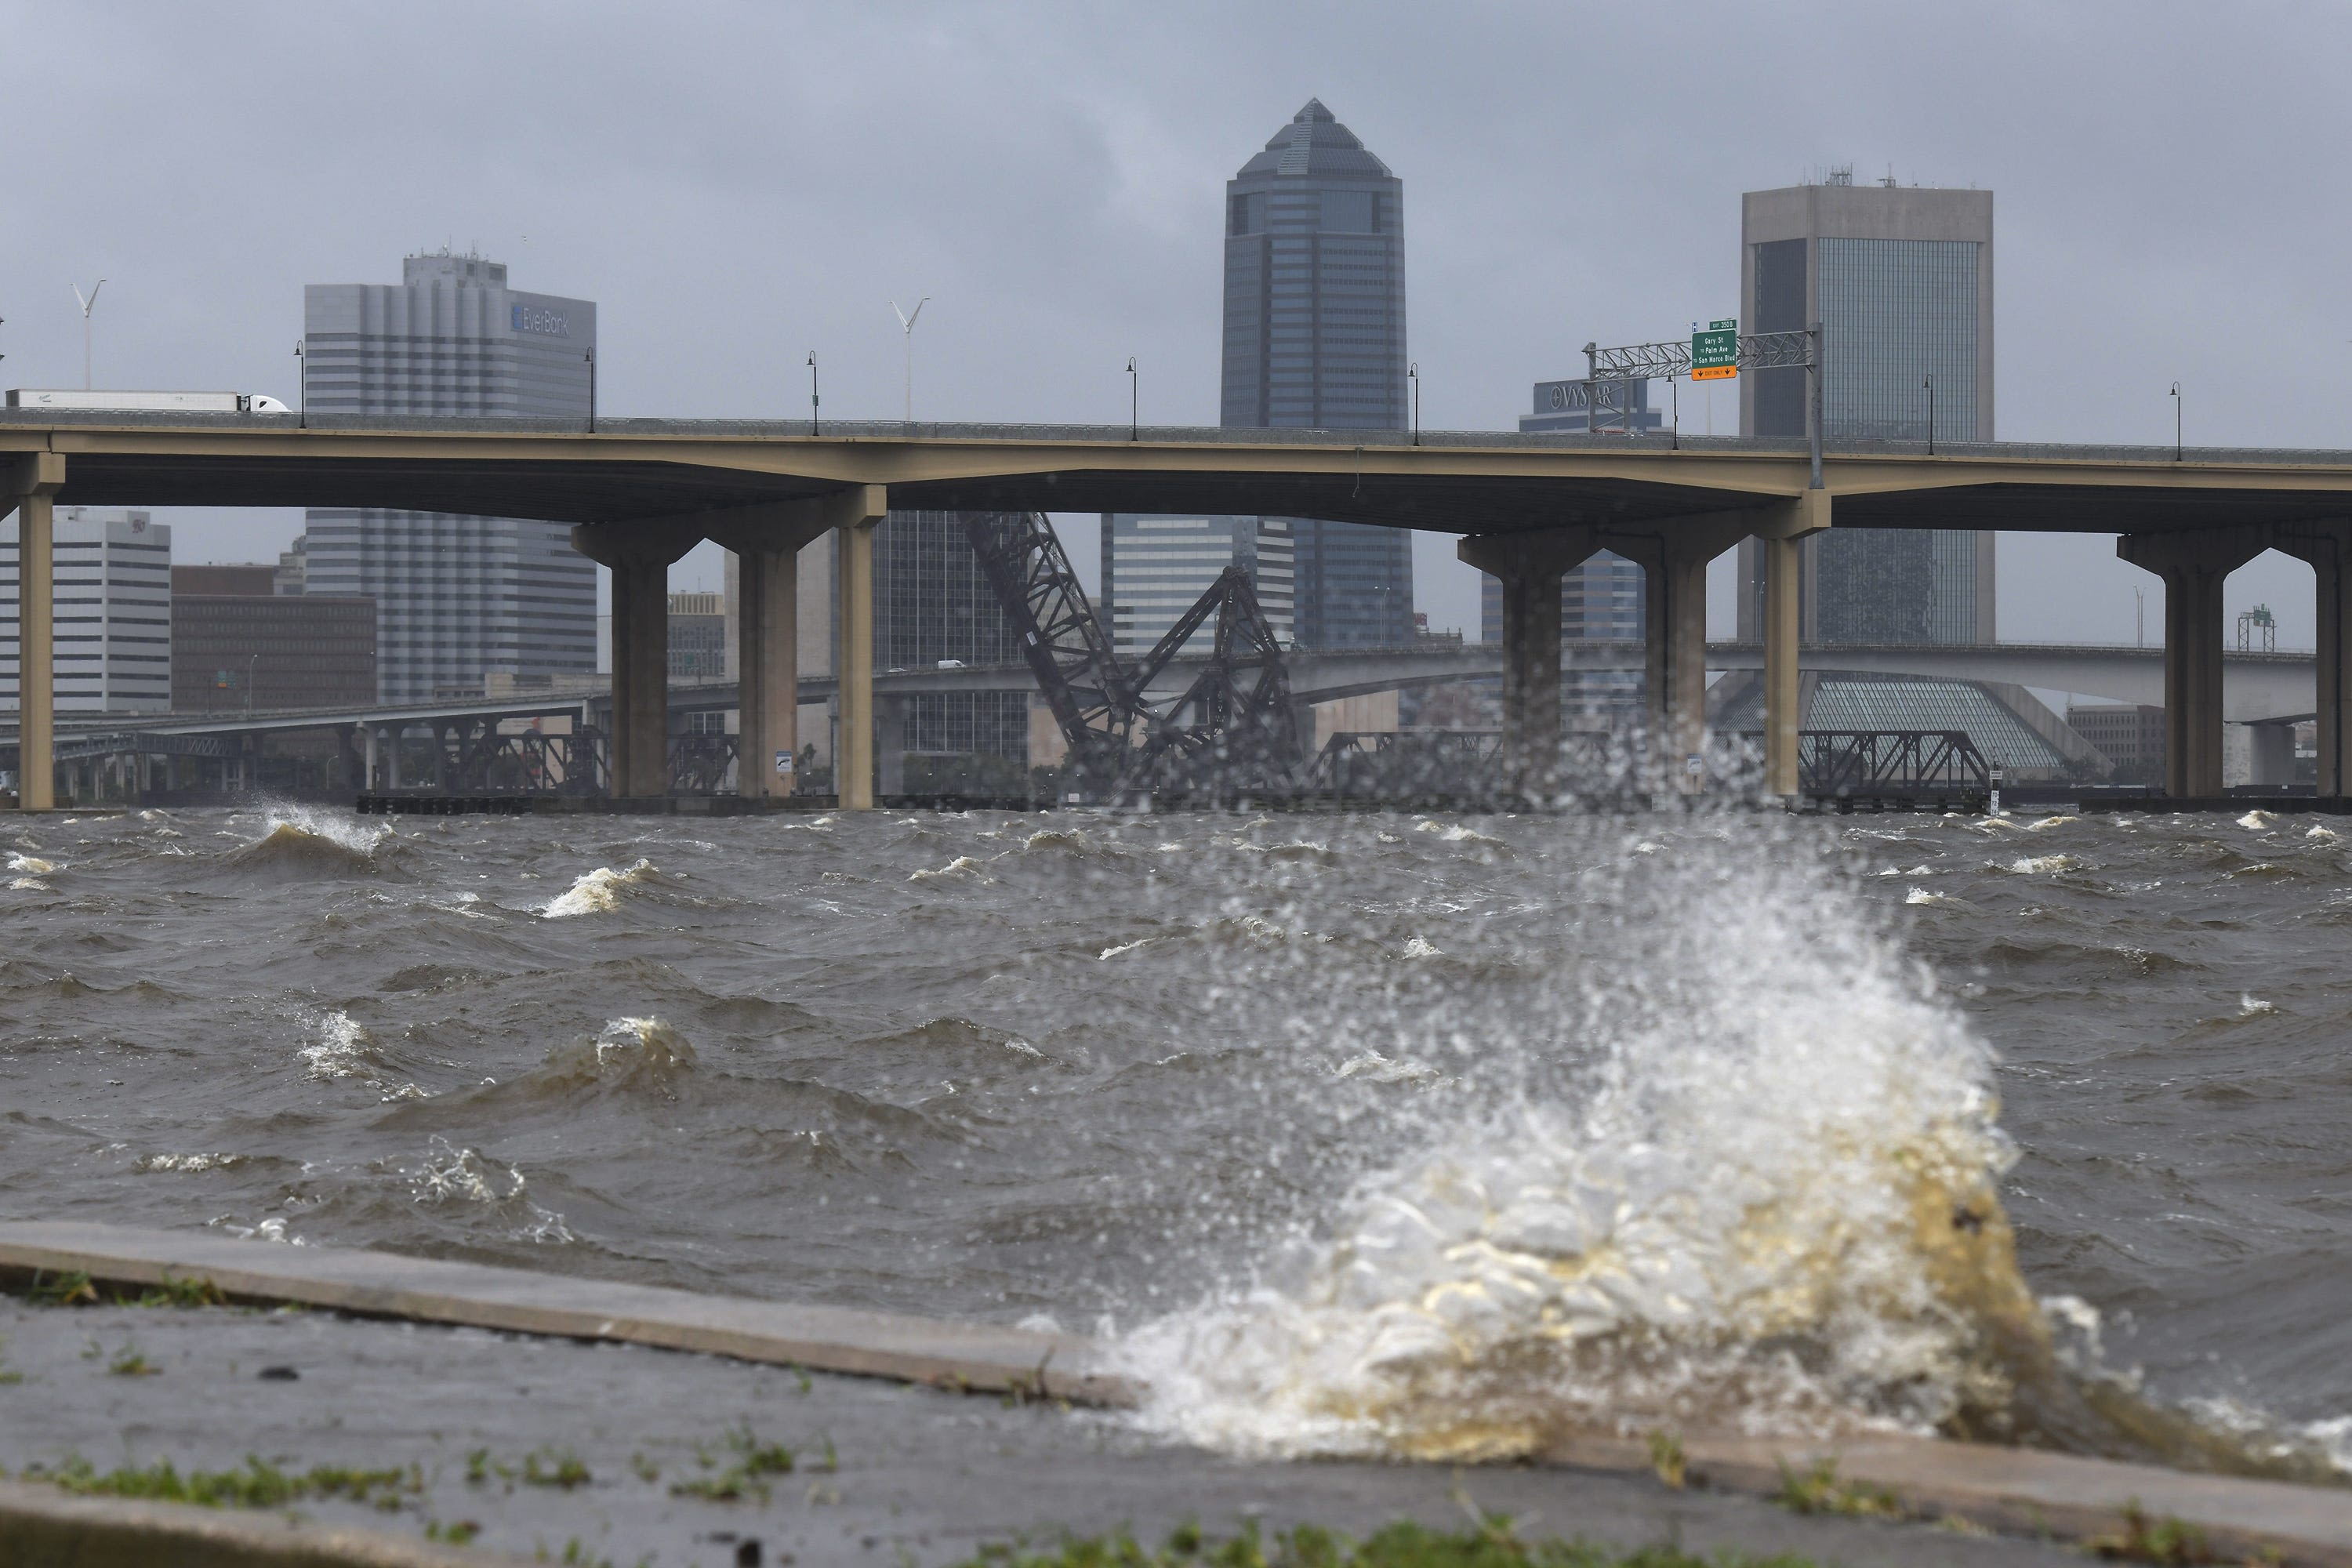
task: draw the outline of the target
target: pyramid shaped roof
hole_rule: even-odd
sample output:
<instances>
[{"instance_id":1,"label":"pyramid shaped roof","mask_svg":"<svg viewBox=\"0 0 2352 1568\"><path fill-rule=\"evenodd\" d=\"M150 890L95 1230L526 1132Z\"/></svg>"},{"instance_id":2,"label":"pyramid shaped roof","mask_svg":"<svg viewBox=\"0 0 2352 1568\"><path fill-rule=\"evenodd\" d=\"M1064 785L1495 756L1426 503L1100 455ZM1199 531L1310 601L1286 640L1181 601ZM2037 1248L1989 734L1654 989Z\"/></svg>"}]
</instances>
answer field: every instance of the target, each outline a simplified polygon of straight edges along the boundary
<instances>
[{"instance_id":1,"label":"pyramid shaped roof","mask_svg":"<svg viewBox=\"0 0 2352 1568\"><path fill-rule=\"evenodd\" d=\"M1307 176L1393 177L1390 170L1317 99L1312 99L1238 173L1237 179L1260 174L1294 177Z\"/></svg>"}]
</instances>

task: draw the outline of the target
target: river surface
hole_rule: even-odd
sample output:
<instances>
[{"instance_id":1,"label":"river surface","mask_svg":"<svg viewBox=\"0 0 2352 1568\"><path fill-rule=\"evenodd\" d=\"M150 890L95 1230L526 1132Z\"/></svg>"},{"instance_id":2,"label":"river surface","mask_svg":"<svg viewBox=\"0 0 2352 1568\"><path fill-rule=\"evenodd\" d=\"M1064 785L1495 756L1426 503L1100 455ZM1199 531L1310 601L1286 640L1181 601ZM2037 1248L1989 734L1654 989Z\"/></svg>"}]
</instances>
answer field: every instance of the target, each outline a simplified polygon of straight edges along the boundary
<instances>
[{"instance_id":1,"label":"river surface","mask_svg":"<svg viewBox=\"0 0 2352 1568\"><path fill-rule=\"evenodd\" d=\"M2317 816L1910 818L941 816L400 820L290 808L38 820L0 831L0 1215L233 1230L259 1245L346 1244L722 1291L1056 1326L1108 1336L1158 1392L1145 1422L1232 1452L1496 1457L1582 1425L1803 1430L1887 1425L2196 1463L2352 1461L2352 848Z\"/></svg>"}]
</instances>

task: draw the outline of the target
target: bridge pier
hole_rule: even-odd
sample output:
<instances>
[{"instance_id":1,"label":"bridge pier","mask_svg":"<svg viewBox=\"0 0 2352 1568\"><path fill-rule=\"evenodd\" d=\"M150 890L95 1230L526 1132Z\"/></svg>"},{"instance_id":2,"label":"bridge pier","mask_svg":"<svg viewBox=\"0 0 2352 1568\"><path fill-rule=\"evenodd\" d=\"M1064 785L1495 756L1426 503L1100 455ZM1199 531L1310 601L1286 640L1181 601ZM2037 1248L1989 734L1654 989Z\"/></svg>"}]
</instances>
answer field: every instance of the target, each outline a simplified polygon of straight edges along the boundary
<instances>
[{"instance_id":1,"label":"bridge pier","mask_svg":"<svg viewBox=\"0 0 2352 1568\"><path fill-rule=\"evenodd\" d=\"M796 771L798 744L797 645L798 549L794 548L739 548L737 669L739 691L738 790L746 798L792 795L796 787L796 772L779 767L777 758L788 759Z\"/></svg>"},{"instance_id":2,"label":"bridge pier","mask_svg":"<svg viewBox=\"0 0 2352 1568\"><path fill-rule=\"evenodd\" d=\"M1497 578L1501 585L1503 648L1502 746L1507 789L1528 795L1548 795L1557 787L1561 740L1561 581L1565 572L1581 563L1602 547L1591 529L1571 528L1465 538L1456 547L1459 559Z\"/></svg>"},{"instance_id":3,"label":"bridge pier","mask_svg":"<svg viewBox=\"0 0 2352 1568\"><path fill-rule=\"evenodd\" d=\"M695 515L675 521L738 554L738 677L739 688L738 778L740 794L760 796L793 794L798 776L775 769L775 754L796 754L798 747L797 562L799 551L828 531L840 532L838 645L835 658L842 722L834 762L837 798L844 809L870 809L873 804L873 607L872 530L887 513L887 488L879 485L855 485L811 499L762 504Z\"/></svg>"},{"instance_id":4,"label":"bridge pier","mask_svg":"<svg viewBox=\"0 0 2352 1568\"><path fill-rule=\"evenodd\" d=\"M0 518L12 509L17 513L19 608L18 625L19 809L33 811L55 808L53 500L65 481L66 459L63 454L42 452L21 457L7 473L5 490L0 490Z\"/></svg>"},{"instance_id":5,"label":"bridge pier","mask_svg":"<svg viewBox=\"0 0 2352 1568\"><path fill-rule=\"evenodd\" d=\"M1706 571L1710 561L1753 531L1753 513L1728 512L1663 520L1658 531L1636 535L1607 534L1601 543L1643 566L1645 584L1645 685L1652 773L1670 775L1680 793L1696 795L1705 789L1706 668Z\"/></svg>"},{"instance_id":6,"label":"bridge pier","mask_svg":"<svg viewBox=\"0 0 2352 1568\"><path fill-rule=\"evenodd\" d=\"M2352 522L2279 525L2270 544L2311 564L2315 574L2315 603L2316 795L2338 797L2352 792Z\"/></svg>"},{"instance_id":7,"label":"bridge pier","mask_svg":"<svg viewBox=\"0 0 2352 1568\"><path fill-rule=\"evenodd\" d=\"M667 568L703 537L699 531L667 518L574 527L573 548L607 567L612 574L613 678L612 795L617 798L656 798L669 793L667 688L668 684Z\"/></svg>"},{"instance_id":8,"label":"bridge pier","mask_svg":"<svg viewBox=\"0 0 2352 1568\"><path fill-rule=\"evenodd\" d=\"M2116 548L2119 558L2161 576L2165 589L2166 794L2177 797L2213 797L2223 793L2222 589L2228 574L2270 546L2269 531L2252 526L2119 535Z\"/></svg>"},{"instance_id":9,"label":"bridge pier","mask_svg":"<svg viewBox=\"0 0 2352 1568\"><path fill-rule=\"evenodd\" d=\"M1801 792L1800 732L1801 697L1800 665L1803 539L1831 526L1831 499L1827 490L1808 490L1755 530L1764 552L1763 699L1766 752L1762 794L1792 801Z\"/></svg>"}]
</instances>

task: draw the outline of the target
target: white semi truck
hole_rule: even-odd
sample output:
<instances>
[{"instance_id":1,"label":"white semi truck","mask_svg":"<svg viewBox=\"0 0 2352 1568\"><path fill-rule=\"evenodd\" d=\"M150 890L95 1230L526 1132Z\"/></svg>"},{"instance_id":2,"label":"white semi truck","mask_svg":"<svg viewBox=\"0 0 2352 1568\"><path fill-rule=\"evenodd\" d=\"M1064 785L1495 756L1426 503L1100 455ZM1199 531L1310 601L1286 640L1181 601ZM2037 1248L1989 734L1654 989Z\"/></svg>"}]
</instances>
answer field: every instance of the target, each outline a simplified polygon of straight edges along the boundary
<instances>
[{"instance_id":1,"label":"white semi truck","mask_svg":"<svg viewBox=\"0 0 2352 1568\"><path fill-rule=\"evenodd\" d=\"M264 395L230 392L207 392L11 389L5 393L5 405L11 409L49 409L78 412L280 414L294 411L278 399Z\"/></svg>"}]
</instances>

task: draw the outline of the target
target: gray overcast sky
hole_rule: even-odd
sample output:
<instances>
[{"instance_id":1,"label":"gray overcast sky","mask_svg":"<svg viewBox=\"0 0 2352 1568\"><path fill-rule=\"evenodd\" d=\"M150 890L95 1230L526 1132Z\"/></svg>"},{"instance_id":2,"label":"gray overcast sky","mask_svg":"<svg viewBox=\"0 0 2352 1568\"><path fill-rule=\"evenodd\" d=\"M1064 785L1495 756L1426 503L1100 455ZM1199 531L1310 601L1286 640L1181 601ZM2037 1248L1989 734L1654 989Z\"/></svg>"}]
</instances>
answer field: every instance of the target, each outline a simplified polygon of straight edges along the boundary
<instances>
[{"instance_id":1,"label":"gray overcast sky","mask_svg":"<svg viewBox=\"0 0 2352 1568\"><path fill-rule=\"evenodd\" d=\"M95 312L99 384L290 390L305 282L396 281L403 253L448 244L509 261L514 285L599 301L601 407L614 414L794 416L805 410L805 352L818 352L829 414L887 417L900 400L900 337L887 301L933 297L916 332L919 417L1110 421L1125 415L1127 356L1139 357L1146 420L1215 420L1222 184L1309 96L1319 96L1406 182L1410 332L1430 427L1509 428L1536 379L1573 373L1581 342L1648 341L1737 309L1738 195L1850 162L1858 175L1996 191L1999 436L2049 440L2168 441L2177 377L2191 443L2352 446L2344 288L2352 10L2339 5L2123 3L1577 5L1557 4L777 5L460 4L215 5L0 0L9 90L0 211L0 384L79 385L82 342L71 284L110 279ZM2131 640L2135 584L2160 627L2156 581L2114 561L2107 538L2003 538L2000 629L2006 639ZM177 515L180 560L252 559L283 546L296 513ZM2290 643L2312 642L2309 569L2269 556L2232 581L2229 608L2267 596ZM1475 580L1440 535L1419 538L1420 602L1436 626L1476 624ZM1685 425L1702 426L1705 397L1685 388ZM1090 563L1092 528L1064 526ZM698 554L677 580L717 577Z\"/></svg>"}]
</instances>

